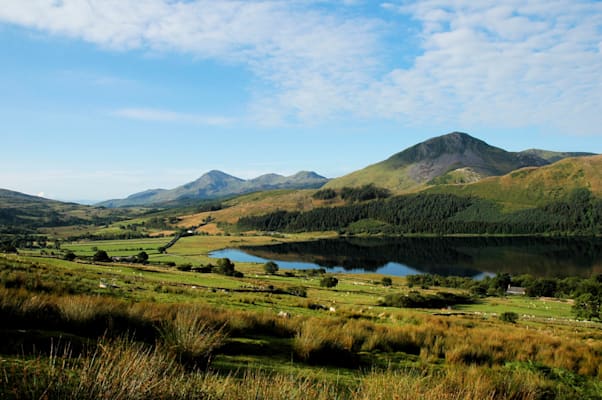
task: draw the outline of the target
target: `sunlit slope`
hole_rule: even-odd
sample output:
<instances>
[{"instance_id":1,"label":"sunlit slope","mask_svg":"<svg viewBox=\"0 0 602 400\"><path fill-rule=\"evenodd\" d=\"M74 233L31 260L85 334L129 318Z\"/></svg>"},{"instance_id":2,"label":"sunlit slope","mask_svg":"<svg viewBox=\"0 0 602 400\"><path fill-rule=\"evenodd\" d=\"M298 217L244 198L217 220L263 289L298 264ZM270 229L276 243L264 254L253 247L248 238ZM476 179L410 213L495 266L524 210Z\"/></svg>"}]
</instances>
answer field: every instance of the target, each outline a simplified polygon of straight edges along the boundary
<instances>
[{"instance_id":1,"label":"sunlit slope","mask_svg":"<svg viewBox=\"0 0 602 400\"><path fill-rule=\"evenodd\" d=\"M549 164L546 160L533 154L509 152L490 145L465 133L455 132L437 137L418 144L392 156L388 159L329 182L325 187L338 188L349 186L355 187L370 184L389 189L398 193L419 189L432 182L442 183L455 182L471 182L488 176L501 175L526 166L539 166ZM451 171L456 171L450 176Z\"/></svg>"},{"instance_id":2,"label":"sunlit slope","mask_svg":"<svg viewBox=\"0 0 602 400\"><path fill-rule=\"evenodd\" d=\"M475 196L500 202L510 206L521 207L526 207L542 205L553 201L566 199L576 189L585 188L591 191L596 197L602 197L602 154L598 156L567 158L550 165L536 168L532 167L520 169L499 177L490 177L475 183L434 186L426 191L430 193L451 193L464 196Z\"/></svg>"},{"instance_id":3,"label":"sunlit slope","mask_svg":"<svg viewBox=\"0 0 602 400\"><path fill-rule=\"evenodd\" d=\"M266 214L277 211L308 211L316 207L328 205L334 206L342 204L342 202L327 202L320 200L313 199L312 195L317 190L278 190L250 194L237 197L224 203L225 208L217 211L204 212L180 216L180 226L187 227L200 225L208 219L217 223L236 223L240 217Z\"/></svg>"}]
</instances>

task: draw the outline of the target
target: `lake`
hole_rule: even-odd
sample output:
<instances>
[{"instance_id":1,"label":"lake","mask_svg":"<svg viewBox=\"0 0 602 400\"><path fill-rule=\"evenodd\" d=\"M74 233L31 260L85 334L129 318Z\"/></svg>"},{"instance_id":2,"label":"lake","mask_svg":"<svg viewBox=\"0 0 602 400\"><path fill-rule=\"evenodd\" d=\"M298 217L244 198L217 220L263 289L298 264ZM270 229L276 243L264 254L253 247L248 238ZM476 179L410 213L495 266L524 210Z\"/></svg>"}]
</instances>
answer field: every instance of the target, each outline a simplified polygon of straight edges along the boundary
<instances>
[{"instance_id":1,"label":"lake","mask_svg":"<svg viewBox=\"0 0 602 400\"><path fill-rule=\"evenodd\" d=\"M245 246L235 249L225 249L212 252L210 256L216 258L228 257L234 262L251 262L264 263L271 260L284 269L326 268L330 272L362 273L375 272L387 275L402 276L427 273L448 276L465 276L477 279L504 272L514 275L528 273L538 277L564 277L571 276L588 277L602 273L602 240L595 238L559 238L489 237L455 238L350 238L328 239L305 242L279 243L262 246Z\"/></svg>"}]
</instances>

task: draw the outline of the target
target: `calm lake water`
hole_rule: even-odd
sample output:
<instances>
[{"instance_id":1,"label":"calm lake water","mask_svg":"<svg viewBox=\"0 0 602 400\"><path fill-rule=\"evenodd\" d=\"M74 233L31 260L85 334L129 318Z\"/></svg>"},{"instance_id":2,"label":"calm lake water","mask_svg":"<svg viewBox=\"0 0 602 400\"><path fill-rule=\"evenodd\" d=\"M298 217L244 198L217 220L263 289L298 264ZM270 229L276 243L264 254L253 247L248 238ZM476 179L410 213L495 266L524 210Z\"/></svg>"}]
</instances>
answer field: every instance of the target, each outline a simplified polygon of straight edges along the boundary
<instances>
[{"instance_id":1,"label":"calm lake water","mask_svg":"<svg viewBox=\"0 0 602 400\"><path fill-rule=\"evenodd\" d=\"M264 263L270 260L276 262L283 269L325 268L331 272L361 273L372 272L397 276L427 273L448 276L466 276L478 279L488 275L506 272L514 275L528 273L538 277L560 277L573 276L588 277L602 273L602 240L585 238L480 238L348 238L321 240L307 242L281 243L263 246L246 246L236 249L225 249L213 252L209 256L216 258L228 257L235 262L253 262Z\"/></svg>"}]
</instances>

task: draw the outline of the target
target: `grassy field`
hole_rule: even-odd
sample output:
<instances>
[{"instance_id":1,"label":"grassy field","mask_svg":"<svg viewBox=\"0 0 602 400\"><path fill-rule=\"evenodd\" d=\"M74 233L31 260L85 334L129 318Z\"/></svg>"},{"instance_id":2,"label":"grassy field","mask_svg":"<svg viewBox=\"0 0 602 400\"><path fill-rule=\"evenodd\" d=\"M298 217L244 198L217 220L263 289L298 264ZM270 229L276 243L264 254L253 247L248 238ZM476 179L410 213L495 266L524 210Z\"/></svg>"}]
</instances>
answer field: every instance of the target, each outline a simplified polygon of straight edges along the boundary
<instances>
[{"instance_id":1,"label":"grassy field","mask_svg":"<svg viewBox=\"0 0 602 400\"><path fill-rule=\"evenodd\" d=\"M165 238L147 238L141 239L119 240L93 241L86 241L69 243L62 246L62 250L70 250L81 256L92 256L97 250L101 249L107 251L110 255L121 256L134 255L142 251L146 251L149 255L159 253L158 248L165 245L170 241L171 237Z\"/></svg>"},{"instance_id":2,"label":"grassy field","mask_svg":"<svg viewBox=\"0 0 602 400\"><path fill-rule=\"evenodd\" d=\"M333 289L320 286L322 276L306 271L279 271L273 275L266 274L261 264L237 263L235 267L244 277L178 270L155 262L175 261L178 266L189 262L193 267L217 262L207 256L209 251L246 244L265 244L277 241L311 239L307 236L272 237L270 236L184 236L163 255L157 249L171 238L69 243L61 247L80 256L72 262L37 254L0 255L0 314L4 322L0 332L0 397L9 399L34 398L162 398L385 399L542 399L557 398L594 399L602 397L602 324L574 321L569 301L516 297L485 297L472 304L434 310L385 307L378 305L386 294L410 292L405 279L393 276L390 288L381 284L382 275L337 274L338 284ZM112 255L134 255L144 250L150 255L151 264L92 263L87 258L100 248ZM502 322L498 316L505 311L519 314L517 323ZM457 289L419 289L424 295L442 290L459 293Z\"/></svg>"}]
</instances>

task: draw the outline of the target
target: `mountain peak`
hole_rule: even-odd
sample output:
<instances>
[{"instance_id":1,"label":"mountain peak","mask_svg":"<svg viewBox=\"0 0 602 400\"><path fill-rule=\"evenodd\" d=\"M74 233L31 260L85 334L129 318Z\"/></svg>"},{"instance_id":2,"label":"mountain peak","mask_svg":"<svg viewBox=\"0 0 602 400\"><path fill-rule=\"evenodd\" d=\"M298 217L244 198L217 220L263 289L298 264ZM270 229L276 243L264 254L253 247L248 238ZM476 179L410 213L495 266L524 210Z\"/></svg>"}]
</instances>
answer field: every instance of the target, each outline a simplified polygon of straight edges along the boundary
<instances>
[{"instance_id":1,"label":"mountain peak","mask_svg":"<svg viewBox=\"0 0 602 400\"><path fill-rule=\"evenodd\" d=\"M243 180L239 178L238 178L219 170L211 170L203 175L198 179L202 179L204 177L218 178L220 179L229 178L233 178L239 180Z\"/></svg>"},{"instance_id":2,"label":"mountain peak","mask_svg":"<svg viewBox=\"0 0 602 400\"><path fill-rule=\"evenodd\" d=\"M480 154L487 153L503 153L503 150L493 147L482 141L462 132L453 132L448 134L432 138L417 144L392 156L385 162L389 168L395 169L412 164L436 160L443 158L450 159L451 164L457 163L459 167L467 167L472 166L471 163L476 162ZM445 160L440 160L445 163Z\"/></svg>"},{"instance_id":3,"label":"mountain peak","mask_svg":"<svg viewBox=\"0 0 602 400\"><path fill-rule=\"evenodd\" d=\"M300 171L290 177L292 179L314 179L325 180L328 178L324 178L326 177L320 175L313 171Z\"/></svg>"},{"instance_id":4,"label":"mountain peak","mask_svg":"<svg viewBox=\"0 0 602 400\"><path fill-rule=\"evenodd\" d=\"M515 169L527 166L539 166L549 164L549 161L535 155L509 152L491 145L464 132L455 131L444 135L428 139L391 156L386 160L330 182L328 187L359 186L371 183L397 192L416 189L434 180L438 182L473 181L482 177L502 175Z\"/></svg>"}]
</instances>

